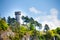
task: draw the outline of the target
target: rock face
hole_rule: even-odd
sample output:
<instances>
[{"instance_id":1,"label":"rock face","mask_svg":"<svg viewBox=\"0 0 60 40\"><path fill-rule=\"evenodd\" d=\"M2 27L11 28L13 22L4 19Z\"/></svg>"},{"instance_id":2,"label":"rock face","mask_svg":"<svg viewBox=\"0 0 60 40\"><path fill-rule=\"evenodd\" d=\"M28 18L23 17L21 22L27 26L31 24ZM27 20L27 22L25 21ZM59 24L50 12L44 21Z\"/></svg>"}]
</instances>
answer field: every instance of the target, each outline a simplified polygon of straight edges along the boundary
<instances>
[{"instance_id":1,"label":"rock face","mask_svg":"<svg viewBox=\"0 0 60 40\"><path fill-rule=\"evenodd\" d=\"M34 36L33 35L32 40L38 40L40 39L36 36Z\"/></svg>"},{"instance_id":2,"label":"rock face","mask_svg":"<svg viewBox=\"0 0 60 40\"><path fill-rule=\"evenodd\" d=\"M22 39L23 40L30 40L30 37L29 37L25 35Z\"/></svg>"},{"instance_id":3,"label":"rock face","mask_svg":"<svg viewBox=\"0 0 60 40\"><path fill-rule=\"evenodd\" d=\"M0 35L0 40L3 40L2 36L1 38L1 33Z\"/></svg>"},{"instance_id":4,"label":"rock face","mask_svg":"<svg viewBox=\"0 0 60 40\"><path fill-rule=\"evenodd\" d=\"M22 40L38 40L40 39L36 36L30 36L29 34L25 34L22 38Z\"/></svg>"},{"instance_id":5,"label":"rock face","mask_svg":"<svg viewBox=\"0 0 60 40\"><path fill-rule=\"evenodd\" d=\"M23 37L22 40L30 40L30 36L27 32Z\"/></svg>"},{"instance_id":6,"label":"rock face","mask_svg":"<svg viewBox=\"0 0 60 40\"><path fill-rule=\"evenodd\" d=\"M11 36L14 37L14 31L13 33L10 29L10 31L2 31L0 35L0 40L9 40L9 37L7 36Z\"/></svg>"}]
</instances>

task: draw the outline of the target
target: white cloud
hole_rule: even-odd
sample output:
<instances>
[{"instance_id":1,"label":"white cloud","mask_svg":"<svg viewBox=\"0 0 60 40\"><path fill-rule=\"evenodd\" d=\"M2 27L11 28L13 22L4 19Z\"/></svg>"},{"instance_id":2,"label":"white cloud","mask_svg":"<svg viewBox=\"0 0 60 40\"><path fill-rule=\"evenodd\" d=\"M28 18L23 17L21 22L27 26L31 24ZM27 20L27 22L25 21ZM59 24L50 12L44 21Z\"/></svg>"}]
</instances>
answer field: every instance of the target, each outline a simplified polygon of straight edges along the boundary
<instances>
[{"instance_id":1,"label":"white cloud","mask_svg":"<svg viewBox=\"0 0 60 40\"><path fill-rule=\"evenodd\" d=\"M32 8L29 8L29 11L33 13L38 14L42 13L43 12L39 10L34 7L30 7Z\"/></svg>"},{"instance_id":2,"label":"white cloud","mask_svg":"<svg viewBox=\"0 0 60 40\"><path fill-rule=\"evenodd\" d=\"M52 15L40 16L35 18L35 20L40 21L42 20L42 25L45 26L43 25L48 24L50 28L50 29L54 29L60 26L60 19L59 21L57 15L58 17L58 10L54 8L53 7L50 11L50 14Z\"/></svg>"},{"instance_id":3,"label":"white cloud","mask_svg":"<svg viewBox=\"0 0 60 40\"><path fill-rule=\"evenodd\" d=\"M53 7L50 11L51 15L55 15L55 17L58 13L58 10L54 8Z\"/></svg>"}]
</instances>

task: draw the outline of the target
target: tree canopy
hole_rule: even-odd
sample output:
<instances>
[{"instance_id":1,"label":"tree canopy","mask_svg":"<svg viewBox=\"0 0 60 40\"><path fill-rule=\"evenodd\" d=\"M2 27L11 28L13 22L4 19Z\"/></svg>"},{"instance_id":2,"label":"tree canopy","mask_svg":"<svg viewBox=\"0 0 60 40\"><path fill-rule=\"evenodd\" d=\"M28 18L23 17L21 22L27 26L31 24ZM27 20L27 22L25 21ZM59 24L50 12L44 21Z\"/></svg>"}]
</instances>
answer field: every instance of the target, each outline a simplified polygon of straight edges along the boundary
<instances>
[{"instance_id":1,"label":"tree canopy","mask_svg":"<svg viewBox=\"0 0 60 40\"><path fill-rule=\"evenodd\" d=\"M0 22L0 31L3 30L7 30L8 26L6 22L5 21L1 19Z\"/></svg>"}]
</instances>

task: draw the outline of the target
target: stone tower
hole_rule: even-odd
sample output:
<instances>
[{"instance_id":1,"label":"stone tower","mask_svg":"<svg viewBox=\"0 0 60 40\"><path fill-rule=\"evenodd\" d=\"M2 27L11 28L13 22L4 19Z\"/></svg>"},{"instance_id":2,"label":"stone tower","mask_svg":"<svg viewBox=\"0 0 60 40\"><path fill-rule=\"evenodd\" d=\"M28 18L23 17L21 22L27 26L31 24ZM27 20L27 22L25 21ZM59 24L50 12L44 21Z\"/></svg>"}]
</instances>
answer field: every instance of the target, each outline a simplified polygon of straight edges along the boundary
<instances>
[{"instance_id":1,"label":"stone tower","mask_svg":"<svg viewBox=\"0 0 60 40\"><path fill-rule=\"evenodd\" d=\"M20 25L20 19L21 11L16 11L15 14L16 20Z\"/></svg>"}]
</instances>

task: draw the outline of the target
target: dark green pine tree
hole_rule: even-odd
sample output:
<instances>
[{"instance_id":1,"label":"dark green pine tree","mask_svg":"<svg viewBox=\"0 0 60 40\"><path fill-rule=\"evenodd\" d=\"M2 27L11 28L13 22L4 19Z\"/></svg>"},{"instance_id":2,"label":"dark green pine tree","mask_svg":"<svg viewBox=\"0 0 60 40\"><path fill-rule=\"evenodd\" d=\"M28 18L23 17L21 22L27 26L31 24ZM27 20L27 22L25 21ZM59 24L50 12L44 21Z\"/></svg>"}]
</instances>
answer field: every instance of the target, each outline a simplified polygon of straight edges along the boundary
<instances>
[{"instance_id":1,"label":"dark green pine tree","mask_svg":"<svg viewBox=\"0 0 60 40\"><path fill-rule=\"evenodd\" d=\"M7 18L3 17L2 20L6 21L6 19Z\"/></svg>"},{"instance_id":2,"label":"dark green pine tree","mask_svg":"<svg viewBox=\"0 0 60 40\"><path fill-rule=\"evenodd\" d=\"M44 31L48 31L50 29L48 25L46 24L45 23L44 30Z\"/></svg>"},{"instance_id":3,"label":"dark green pine tree","mask_svg":"<svg viewBox=\"0 0 60 40\"><path fill-rule=\"evenodd\" d=\"M25 21L26 25L27 25L28 22L29 24L29 17L27 15L26 17L22 16L23 23L23 25Z\"/></svg>"},{"instance_id":4,"label":"dark green pine tree","mask_svg":"<svg viewBox=\"0 0 60 40\"><path fill-rule=\"evenodd\" d=\"M26 24L26 26L28 22L29 24L29 20L28 16L26 16L24 21Z\"/></svg>"},{"instance_id":5,"label":"dark green pine tree","mask_svg":"<svg viewBox=\"0 0 60 40\"><path fill-rule=\"evenodd\" d=\"M34 19L31 17L29 20L30 23L33 24L34 24Z\"/></svg>"},{"instance_id":6,"label":"dark green pine tree","mask_svg":"<svg viewBox=\"0 0 60 40\"><path fill-rule=\"evenodd\" d=\"M11 17L9 16L7 21L10 26L11 23Z\"/></svg>"},{"instance_id":7,"label":"dark green pine tree","mask_svg":"<svg viewBox=\"0 0 60 40\"><path fill-rule=\"evenodd\" d=\"M23 25L24 23L25 17L23 16L21 17L23 21Z\"/></svg>"},{"instance_id":8,"label":"dark green pine tree","mask_svg":"<svg viewBox=\"0 0 60 40\"><path fill-rule=\"evenodd\" d=\"M7 22L8 20L8 24L12 26L12 24L13 26L16 21L16 19L15 18L11 18L9 15Z\"/></svg>"},{"instance_id":9,"label":"dark green pine tree","mask_svg":"<svg viewBox=\"0 0 60 40\"><path fill-rule=\"evenodd\" d=\"M60 27L56 28L57 35L58 33L60 36L60 28L58 28Z\"/></svg>"}]
</instances>

